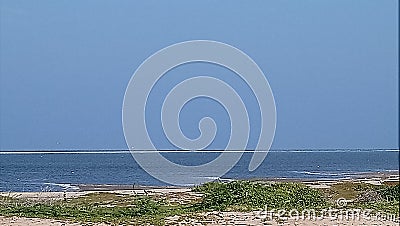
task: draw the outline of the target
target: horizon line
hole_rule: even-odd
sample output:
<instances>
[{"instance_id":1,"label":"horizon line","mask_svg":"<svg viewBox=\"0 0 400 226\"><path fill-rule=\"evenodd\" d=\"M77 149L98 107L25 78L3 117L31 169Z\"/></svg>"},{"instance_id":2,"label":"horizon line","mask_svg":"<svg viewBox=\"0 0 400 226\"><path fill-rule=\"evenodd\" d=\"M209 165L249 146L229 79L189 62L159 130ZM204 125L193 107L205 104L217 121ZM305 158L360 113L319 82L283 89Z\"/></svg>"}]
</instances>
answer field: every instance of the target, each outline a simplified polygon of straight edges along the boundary
<instances>
[{"instance_id":1,"label":"horizon line","mask_svg":"<svg viewBox=\"0 0 400 226\"><path fill-rule=\"evenodd\" d=\"M297 153L306 152L366 152L370 151L375 152L400 152L400 149L283 149L261 150L218 150L220 149L212 150L142 150L138 151L132 150L127 150L106 149L102 150L22 150L4 151L0 150L0 154L122 154L127 153L146 154L154 152L165 153L224 153L236 153L241 152L245 153L264 152L299 152Z\"/></svg>"}]
</instances>

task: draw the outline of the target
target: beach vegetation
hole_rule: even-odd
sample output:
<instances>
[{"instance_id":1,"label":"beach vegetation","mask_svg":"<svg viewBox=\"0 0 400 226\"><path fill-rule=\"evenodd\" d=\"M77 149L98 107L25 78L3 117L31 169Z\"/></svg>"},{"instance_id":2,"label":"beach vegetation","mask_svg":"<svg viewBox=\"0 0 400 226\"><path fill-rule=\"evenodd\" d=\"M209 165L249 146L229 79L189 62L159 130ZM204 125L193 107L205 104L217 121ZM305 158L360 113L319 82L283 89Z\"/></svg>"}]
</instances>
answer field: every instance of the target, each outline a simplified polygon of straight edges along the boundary
<instances>
[{"instance_id":1,"label":"beach vegetation","mask_svg":"<svg viewBox=\"0 0 400 226\"><path fill-rule=\"evenodd\" d=\"M204 212L217 211L246 211L270 209L282 209L287 211L295 209L300 212L311 209L316 211L328 208L335 208L337 197L343 197L350 202L342 208L352 208L371 209L376 212L381 212L399 215L399 185L392 186L384 185L379 186L360 183L352 183L348 182L335 184L328 189L315 189L300 183L293 183L235 181L227 183L212 182L193 188L191 192L178 194L174 196L153 194L145 195L137 195L114 192L99 192L86 194L77 198L59 199L29 199L11 195L0 197L0 216L15 216L60 219L79 222L103 222L113 225L119 225L128 223L132 225L165 225L165 218L174 216L185 217L192 217ZM187 196L193 197L187 200Z\"/></svg>"},{"instance_id":2,"label":"beach vegetation","mask_svg":"<svg viewBox=\"0 0 400 226\"><path fill-rule=\"evenodd\" d=\"M301 210L307 208L311 208L320 209L326 207L328 204L322 193L315 189L311 188L299 183L280 183L264 184L245 181L236 181L228 183L222 183L214 182L208 183L200 187L195 188L194 191L205 193L202 201L197 206L202 209L207 210L233 210L237 209L244 210L249 210L262 209L266 207L271 208L287 209L288 210L295 208Z\"/></svg>"}]
</instances>

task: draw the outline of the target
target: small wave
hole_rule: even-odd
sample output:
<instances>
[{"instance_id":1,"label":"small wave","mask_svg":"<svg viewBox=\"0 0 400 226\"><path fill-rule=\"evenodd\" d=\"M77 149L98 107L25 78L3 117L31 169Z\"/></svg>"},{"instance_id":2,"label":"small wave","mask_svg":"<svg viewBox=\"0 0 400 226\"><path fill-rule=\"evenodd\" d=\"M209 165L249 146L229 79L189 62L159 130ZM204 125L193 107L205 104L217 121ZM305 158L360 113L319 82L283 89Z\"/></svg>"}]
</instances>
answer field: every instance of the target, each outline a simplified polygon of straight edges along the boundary
<instances>
[{"instance_id":1,"label":"small wave","mask_svg":"<svg viewBox=\"0 0 400 226\"><path fill-rule=\"evenodd\" d=\"M213 177L204 177L207 179L215 180L223 182L230 182L235 180L233 179L227 178Z\"/></svg>"},{"instance_id":2,"label":"small wave","mask_svg":"<svg viewBox=\"0 0 400 226\"><path fill-rule=\"evenodd\" d=\"M77 186L69 184L59 183L49 183L25 182L21 182L21 181L16 183L0 182L0 192L11 191L16 191L25 192L29 191L42 192L50 192L69 191L78 191L80 188Z\"/></svg>"},{"instance_id":3,"label":"small wave","mask_svg":"<svg viewBox=\"0 0 400 226\"><path fill-rule=\"evenodd\" d=\"M198 179L200 183L203 183L209 181L213 181L226 182L230 182L234 181L234 179L228 178L213 177L209 177L205 176L207 177L199 177L195 178Z\"/></svg>"},{"instance_id":4,"label":"small wave","mask_svg":"<svg viewBox=\"0 0 400 226\"><path fill-rule=\"evenodd\" d=\"M347 175L347 173L339 173L323 172L319 172L303 171L292 171L290 172L296 173L309 175L313 175L330 176L338 176Z\"/></svg>"},{"instance_id":5,"label":"small wave","mask_svg":"<svg viewBox=\"0 0 400 226\"><path fill-rule=\"evenodd\" d=\"M44 185L47 185L53 187L59 187L63 190L68 191L74 191L79 190L79 187L74 185L69 184L57 183L44 183Z\"/></svg>"}]
</instances>

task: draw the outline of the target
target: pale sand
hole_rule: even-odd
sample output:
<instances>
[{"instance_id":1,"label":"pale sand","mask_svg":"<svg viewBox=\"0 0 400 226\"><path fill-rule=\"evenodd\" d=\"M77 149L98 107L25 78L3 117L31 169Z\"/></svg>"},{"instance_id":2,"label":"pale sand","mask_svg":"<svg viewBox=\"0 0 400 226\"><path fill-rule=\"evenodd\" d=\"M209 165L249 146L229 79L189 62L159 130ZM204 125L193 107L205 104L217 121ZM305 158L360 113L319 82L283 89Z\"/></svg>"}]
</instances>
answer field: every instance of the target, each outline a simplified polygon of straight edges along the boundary
<instances>
[{"instance_id":1,"label":"pale sand","mask_svg":"<svg viewBox=\"0 0 400 226\"><path fill-rule=\"evenodd\" d=\"M60 220L46 219L33 218L17 217L6 217L0 216L0 225L11 226L80 226L84 225L80 223L75 223L67 221ZM105 226L108 224L83 224L86 225L92 225Z\"/></svg>"},{"instance_id":2,"label":"pale sand","mask_svg":"<svg viewBox=\"0 0 400 226\"><path fill-rule=\"evenodd\" d=\"M367 225L397 226L400 222L396 222L387 220L379 220L373 219L369 220L365 219L359 219L355 220L351 219L319 219L315 220L305 219L290 219L284 220L279 223L277 221L265 220L265 217L255 210L254 212L245 213L237 212L210 212L196 215L198 217L184 217L180 216L170 217L166 219L166 225L206 225L210 226L223 225L267 225L276 226L280 225L284 226L295 225L313 226L326 225L339 225L344 226ZM60 220L17 217L4 217L0 216L0 225L15 226L85 226L92 225L105 226L110 224L98 223L87 223L83 224Z\"/></svg>"},{"instance_id":3,"label":"pale sand","mask_svg":"<svg viewBox=\"0 0 400 226\"><path fill-rule=\"evenodd\" d=\"M221 212L213 211L215 212L210 212L198 214L195 217L193 216L188 217L182 216L167 217L166 221L166 225L207 225L211 226L222 225L271 225L275 226L282 225L286 226L293 225L315 226L320 225L340 225L344 226L357 225L377 225L398 226L400 221L393 219L388 220L382 218L378 219L371 217L370 219L358 218L352 218L350 217L347 219L343 217L327 218L329 217L312 219L306 218L307 219L298 218L282 219L278 222L275 217L273 221L272 219L266 216L270 213L264 214L260 211L255 211L243 213L244 212Z\"/></svg>"},{"instance_id":4,"label":"pale sand","mask_svg":"<svg viewBox=\"0 0 400 226\"><path fill-rule=\"evenodd\" d=\"M191 188L154 188L152 189L146 189L124 190L110 190L102 191L98 190L94 191L87 191L65 192L0 192L0 196L7 197L27 199L36 200L61 200L65 198L69 199L72 198L78 198L78 197L93 193L113 193L127 195L153 195L157 194L182 193L187 193L191 191Z\"/></svg>"}]
</instances>

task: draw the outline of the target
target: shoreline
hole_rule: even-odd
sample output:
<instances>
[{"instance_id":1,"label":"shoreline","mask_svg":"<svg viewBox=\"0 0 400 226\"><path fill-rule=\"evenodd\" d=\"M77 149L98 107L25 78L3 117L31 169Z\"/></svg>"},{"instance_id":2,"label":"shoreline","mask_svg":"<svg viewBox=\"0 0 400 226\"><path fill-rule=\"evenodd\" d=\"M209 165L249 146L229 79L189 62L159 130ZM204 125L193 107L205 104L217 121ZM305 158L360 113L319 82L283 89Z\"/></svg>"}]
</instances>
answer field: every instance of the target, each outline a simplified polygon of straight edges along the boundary
<instances>
[{"instance_id":1,"label":"shoreline","mask_svg":"<svg viewBox=\"0 0 400 226\"><path fill-rule=\"evenodd\" d=\"M349 173L351 176L340 178L320 177L322 178L275 178L277 177L269 178L247 178L241 179L219 178L213 181L223 182L238 181L251 181L263 183L290 182L299 183L303 183L307 185L324 185L328 186L340 182L362 182L377 185L399 183L399 170L390 170L392 171L372 172ZM53 186L62 188L56 190L24 191L0 191L0 195L7 193L38 193L61 192L77 192L98 191L141 190L166 189L190 189L194 187L193 185L189 186L159 185L124 184L90 184L56 183L44 183Z\"/></svg>"},{"instance_id":2,"label":"shoreline","mask_svg":"<svg viewBox=\"0 0 400 226\"><path fill-rule=\"evenodd\" d=\"M375 172L355 173L353 177L339 178L273 178L259 178L239 179L235 179L221 178L214 180L219 182L242 181L271 182L289 182L309 184L318 183L328 184L340 182L364 182L376 185L394 183L399 182L399 170L394 171L382 172ZM195 186L178 186L168 185L164 186L144 185L133 184L133 185L121 184L123 185L113 184L70 184L79 188L79 191L99 191L122 190L133 190L137 189L141 190L146 189L150 190L153 189L181 189L192 188Z\"/></svg>"},{"instance_id":3,"label":"shoreline","mask_svg":"<svg viewBox=\"0 0 400 226\"><path fill-rule=\"evenodd\" d=\"M132 195L162 194L175 193L190 192L194 186L153 186L137 185L95 184L72 184L70 185L78 188L76 190L52 191L32 191L24 192L14 191L0 192L0 197L11 197L31 199L53 199L57 200L67 198L75 198L92 193L114 193ZM359 174L353 178L337 179L325 178L327 179L287 178L255 178L243 180L236 180L239 181L249 181L263 183L278 183L285 182L302 183L309 187L320 189L329 188L333 185L346 182L357 183L364 183L374 185L393 185L399 183L399 171L394 171L392 172L387 172L367 173ZM233 180L220 179L214 181L224 182L235 181Z\"/></svg>"}]
</instances>

